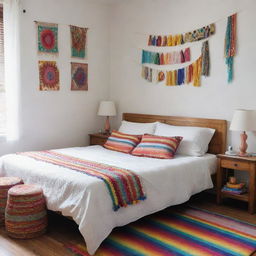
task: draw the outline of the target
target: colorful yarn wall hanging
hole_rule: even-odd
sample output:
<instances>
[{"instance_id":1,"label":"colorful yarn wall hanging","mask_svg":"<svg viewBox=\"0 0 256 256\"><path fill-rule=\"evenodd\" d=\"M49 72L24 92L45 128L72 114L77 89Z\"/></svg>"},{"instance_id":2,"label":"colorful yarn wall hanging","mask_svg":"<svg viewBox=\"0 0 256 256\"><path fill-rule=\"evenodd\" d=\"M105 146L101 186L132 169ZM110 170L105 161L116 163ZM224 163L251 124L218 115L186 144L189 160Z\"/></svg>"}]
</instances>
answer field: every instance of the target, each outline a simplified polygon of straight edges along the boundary
<instances>
[{"instance_id":1,"label":"colorful yarn wall hanging","mask_svg":"<svg viewBox=\"0 0 256 256\"><path fill-rule=\"evenodd\" d=\"M197 60L188 66L183 68L178 69L176 70L166 71L166 86L174 86L178 85L179 86L183 84L188 84L192 82L193 82L193 86L197 87L201 85L201 81L202 61L202 57L200 56Z\"/></svg>"},{"instance_id":2,"label":"colorful yarn wall hanging","mask_svg":"<svg viewBox=\"0 0 256 256\"><path fill-rule=\"evenodd\" d=\"M205 76L209 76L210 64L209 47L209 45L208 40L204 42L203 41L202 50L202 75Z\"/></svg>"},{"instance_id":3,"label":"colorful yarn wall hanging","mask_svg":"<svg viewBox=\"0 0 256 256\"><path fill-rule=\"evenodd\" d=\"M170 52L164 53L154 52L143 50L142 51L142 64L149 63L149 64L164 65L180 64L182 63L189 62L190 60L190 48L186 48L183 52L183 50Z\"/></svg>"},{"instance_id":4,"label":"colorful yarn wall hanging","mask_svg":"<svg viewBox=\"0 0 256 256\"><path fill-rule=\"evenodd\" d=\"M142 68L142 77L149 82L157 83L161 82L165 80L166 87L167 86L173 86L187 84L193 82L193 85L197 87L201 85L202 63L202 56L200 56L197 60L186 67L174 70L168 71L159 70L148 67L143 65Z\"/></svg>"},{"instance_id":5,"label":"colorful yarn wall hanging","mask_svg":"<svg viewBox=\"0 0 256 256\"><path fill-rule=\"evenodd\" d=\"M228 17L226 33L225 42L225 50L224 55L225 55L228 73L228 83L232 82L233 78L233 59L235 55L236 51L236 34L237 18L237 14L234 14Z\"/></svg>"},{"instance_id":6,"label":"colorful yarn wall hanging","mask_svg":"<svg viewBox=\"0 0 256 256\"><path fill-rule=\"evenodd\" d=\"M144 65L142 67L142 77L146 80L150 82L157 83L161 82L165 80L165 86L173 86L193 83L193 86L198 87L201 85L201 75L209 76L210 63L209 50L209 45L208 40L202 43L201 54L198 59L189 65L185 67L173 70L167 71L160 70L148 67Z\"/></svg>"},{"instance_id":7,"label":"colorful yarn wall hanging","mask_svg":"<svg viewBox=\"0 0 256 256\"><path fill-rule=\"evenodd\" d=\"M213 23L211 24L203 27L186 33L174 35L149 35L148 40L148 46L166 47L167 46L175 46L190 42L201 41L199 40L205 39L209 37L215 33L215 24Z\"/></svg>"}]
</instances>

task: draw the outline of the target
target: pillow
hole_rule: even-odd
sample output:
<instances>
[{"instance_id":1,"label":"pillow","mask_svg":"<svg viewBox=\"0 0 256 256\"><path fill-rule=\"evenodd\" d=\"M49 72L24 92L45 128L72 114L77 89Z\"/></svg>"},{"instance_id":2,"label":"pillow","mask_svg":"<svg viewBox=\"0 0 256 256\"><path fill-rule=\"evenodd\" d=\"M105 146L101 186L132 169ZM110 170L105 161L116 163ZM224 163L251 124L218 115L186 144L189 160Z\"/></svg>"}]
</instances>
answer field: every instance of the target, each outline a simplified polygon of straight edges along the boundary
<instances>
[{"instance_id":1,"label":"pillow","mask_svg":"<svg viewBox=\"0 0 256 256\"><path fill-rule=\"evenodd\" d=\"M123 120L119 129L119 133L120 132L128 134L137 135L142 135L147 133L149 134L153 134L155 131L155 129L157 122L151 123L142 123L130 122Z\"/></svg>"},{"instance_id":2,"label":"pillow","mask_svg":"<svg viewBox=\"0 0 256 256\"><path fill-rule=\"evenodd\" d=\"M141 135L131 135L122 133L117 131L113 131L106 142L103 146L108 149L125 153L130 153L136 146L140 141L141 139Z\"/></svg>"},{"instance_id":3,"label":"pillow","mask_svg":"<svg viewBox=\"0 0 256 256\"><path fill-rule=\"evenodd\" d=\"M137 146L132 152L132 155L139 156L158 158L166 159L173 158L182 138L182 137L179 136L171 137L158 136L146 134L144 136L143 134L141 141Z\"/></svg>"},{"instance_id":4,"label":"pillow","mask_svg":"<svg viewBox=\"0 0 256 256\"><path fill-rule=\"evenodd\" d=\"M212 138L215 131L214 129L208 128L199 127L179 126L174 126L158 122L156 126L155 135L162 136L168 136L168 137L177 135L178 134L183 137L183 139L177 151L177 154L180 154L194 156L200 156L204 155L207 151L208 149L208 145L210 142Z\"/></svg>"}]
</instances>

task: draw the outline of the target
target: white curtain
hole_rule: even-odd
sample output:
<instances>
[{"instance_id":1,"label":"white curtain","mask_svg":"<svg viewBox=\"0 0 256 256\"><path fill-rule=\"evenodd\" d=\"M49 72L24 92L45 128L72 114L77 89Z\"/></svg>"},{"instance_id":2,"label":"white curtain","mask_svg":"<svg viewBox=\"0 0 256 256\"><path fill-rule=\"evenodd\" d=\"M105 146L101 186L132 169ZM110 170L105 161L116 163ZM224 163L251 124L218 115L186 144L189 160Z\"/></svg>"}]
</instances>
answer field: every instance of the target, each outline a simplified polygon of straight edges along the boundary
<instances>
[{"instance_id":1,"label":"white curtain","mask_svg":"<svg viewBox=\"0 0 256 256\"><path fill-rule=\"evenodd\" d=\"M4 28L5 68L5 81L7 109L7 140L18 140L19 136L19 112L18 114L19 106L20 72L20 37L19 33L20 17L20 0L0 0L3 4L4 10Z\"/></svg>"}]
</instances>

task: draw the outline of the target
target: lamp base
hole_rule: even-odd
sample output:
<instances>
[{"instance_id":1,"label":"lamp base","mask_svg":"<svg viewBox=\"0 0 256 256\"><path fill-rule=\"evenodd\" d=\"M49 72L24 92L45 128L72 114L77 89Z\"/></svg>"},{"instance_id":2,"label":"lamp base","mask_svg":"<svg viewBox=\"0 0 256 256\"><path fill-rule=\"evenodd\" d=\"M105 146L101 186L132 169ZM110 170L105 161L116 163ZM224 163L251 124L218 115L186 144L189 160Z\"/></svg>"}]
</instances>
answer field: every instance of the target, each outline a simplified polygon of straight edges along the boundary
<instances>
[{"instance_id":1,"label":"lamp base","mask_svg":"<svg viewBox=\"0 0 256 256\"><path fill-rule=\"evenodd\" d=\"M239 152L238 156L242 157L246 157L250 155L251 154L240 152Z\"/></svg>"},{"instance_id":2,"label":"lamp base","mask_svg":"<svg viewBox=\"0 0 256 256\"><path fill-rule=\"evenodd\" d=\"M241 144L239 150L240 148L239 156L248 156L248 153L246 151L248 146L246 142L248 136L247 135L245 131L240 134Z\"/></svg>"},{"instance_id":3,"label":"lamp base","mask_svg":"<svg viewBox=\"0 0 256 256\"><path fill-rule=\"evenodd\" d=\"M109 135L110 135L110 125L109 116L107 116L106 119L105 125L104 130L105 128L104 134Z\"/></svg>"}]
</instances>

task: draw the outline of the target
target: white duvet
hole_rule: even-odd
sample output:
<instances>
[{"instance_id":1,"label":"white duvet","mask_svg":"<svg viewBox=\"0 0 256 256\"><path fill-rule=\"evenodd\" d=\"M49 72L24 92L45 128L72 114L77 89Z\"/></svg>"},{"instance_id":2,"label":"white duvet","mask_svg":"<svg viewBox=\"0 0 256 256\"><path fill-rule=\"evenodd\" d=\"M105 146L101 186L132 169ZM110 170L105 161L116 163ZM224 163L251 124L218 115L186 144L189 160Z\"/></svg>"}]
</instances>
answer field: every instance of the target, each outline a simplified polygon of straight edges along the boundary
<instances>
[{"instance_id":1,"label":"white duvet","mask_svg":"<svg viewBox=\"0 0 256 256\"><path fill-rule=\"evenodd\" d=\"M65 216L71 216L79 226L79 229L85 240L89 254L93 254L97 249L101 243L110 233L114 227L125 225L142 217L170 206L182 203L186 201L194 194L202 191L206 189L212 188L211 174L215 172L216 164L216 159L215 155L206 154L202 157L177 156L173 159L168 160L140 157L136 157L131 155L108 150L100 146L91 146L87 147L82 147L59 149L55 151L80 158L90 160L112 165L123 168L130 169L140 176L144 190L147 196L146 200L119 210L115 212L112 208L112 201L104 182L96 178L65 168L32 159L28 157L14 154L6 155L0 158L0 176L17 176L22 178L25 183L35 183L42 186L47 202L48 209L55 211L60 211Z\"/></svg>"}]
</instances>

